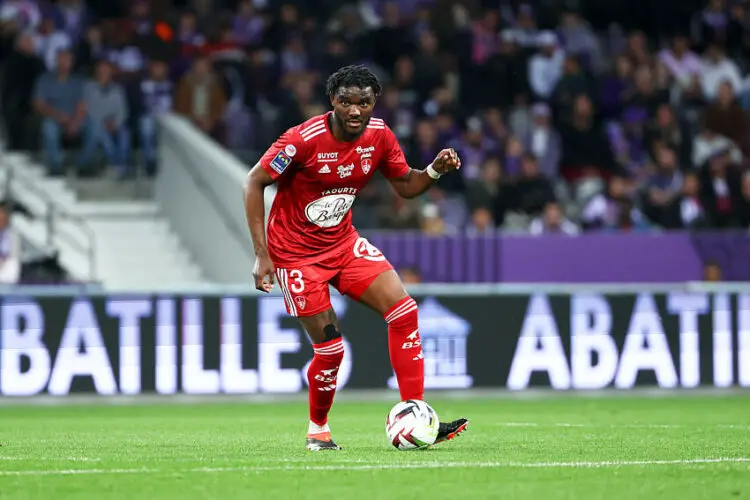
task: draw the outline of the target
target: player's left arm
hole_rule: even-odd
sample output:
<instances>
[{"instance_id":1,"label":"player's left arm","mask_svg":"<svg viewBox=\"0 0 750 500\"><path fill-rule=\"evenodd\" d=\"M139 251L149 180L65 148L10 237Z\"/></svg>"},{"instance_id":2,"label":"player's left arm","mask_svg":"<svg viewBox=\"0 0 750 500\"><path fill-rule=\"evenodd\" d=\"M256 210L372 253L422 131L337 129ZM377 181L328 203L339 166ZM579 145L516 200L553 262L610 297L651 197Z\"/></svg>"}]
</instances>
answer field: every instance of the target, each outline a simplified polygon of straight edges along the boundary
<instances>
[{"instance_id":1,"label":"player's left arm","mask_svg":"<svg viewBox=\"0 0 750 500\"><path fill-rule=\"evenodd\" d=\"M381 167L382 171L396 191L400 196L407 199L417 197L425 192L443 175L451 172L460 168L461 162L456 152L451 148L440 151L433 162L423 170L411 168L406 161L402 150L392 132L387 128L388 138L387 137L388 151Z\"/></svg>"}]
</instances>

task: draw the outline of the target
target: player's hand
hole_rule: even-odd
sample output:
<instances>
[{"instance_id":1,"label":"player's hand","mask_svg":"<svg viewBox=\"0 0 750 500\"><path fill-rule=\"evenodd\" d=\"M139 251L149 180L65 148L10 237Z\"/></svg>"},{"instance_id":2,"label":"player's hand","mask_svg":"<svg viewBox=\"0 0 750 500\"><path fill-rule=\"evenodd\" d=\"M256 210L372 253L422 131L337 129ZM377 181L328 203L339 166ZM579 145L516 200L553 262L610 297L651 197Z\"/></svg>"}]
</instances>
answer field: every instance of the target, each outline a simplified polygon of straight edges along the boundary
<instances>
[{"instance_id":1,"label":"player's hand","mask_svg":"<svg viewBox=\"0 0 750 500\"><path fill-rule=\"evenodd\" d=\"M461 165L460 159L453 148L440 150L433 163L433 167L438 173L443 174L450 172L454 170L460 169Z\"/></svg>"},{"instance_id":2,"label":"player's hand","mask_svg":"<svg viewBox=\"0 0 750 500\"><path fill-rule=\"evenodd\" d=\"M256 289L267 293L272 290L274 282L275 268L271 259L265 252L256 256L253 273Z\"/></svg>"}]
</instances>

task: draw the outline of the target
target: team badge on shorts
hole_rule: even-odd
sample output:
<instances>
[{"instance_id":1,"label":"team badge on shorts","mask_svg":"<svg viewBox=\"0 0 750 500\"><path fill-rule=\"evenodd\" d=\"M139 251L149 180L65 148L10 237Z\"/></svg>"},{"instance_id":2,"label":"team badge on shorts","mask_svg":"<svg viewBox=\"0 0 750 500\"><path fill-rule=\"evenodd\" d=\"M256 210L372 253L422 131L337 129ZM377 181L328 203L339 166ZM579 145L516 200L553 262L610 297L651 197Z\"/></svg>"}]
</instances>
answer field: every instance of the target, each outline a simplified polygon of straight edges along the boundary
<instances>
[{"instance_id":1,"label":"team badge on shorts","mask_svg":"<svg viewBox=\"0 0 750 500\"><path fill-rule=\"evenodd\" d=\"M361 163L361 167L364 174L368 174L372 167L372 162L370 158L362 158Z\"/></svg>"},{"instance_id":2,"label":"team badge on shorts","mask_svg":"<svg viewBox=\"0 0 750 500\"><path fill-rule=\"evenodd\" d=\"M271 160L270 165L273 170L280 174L291 164L292 160L290 156L283 151L279 151L275 157Z\"/></svg>"},{"instance_id":3,"label":"team badge on shorts","mask_svg":"<svg viewBox=\"0 0 750 500\"><path fill-rule=\"evenodd\" d=\"M302 296L295 296L294 300L297 306L300 310L304 310L306 305L306 299Z\"/></svg>"}]
</instances>

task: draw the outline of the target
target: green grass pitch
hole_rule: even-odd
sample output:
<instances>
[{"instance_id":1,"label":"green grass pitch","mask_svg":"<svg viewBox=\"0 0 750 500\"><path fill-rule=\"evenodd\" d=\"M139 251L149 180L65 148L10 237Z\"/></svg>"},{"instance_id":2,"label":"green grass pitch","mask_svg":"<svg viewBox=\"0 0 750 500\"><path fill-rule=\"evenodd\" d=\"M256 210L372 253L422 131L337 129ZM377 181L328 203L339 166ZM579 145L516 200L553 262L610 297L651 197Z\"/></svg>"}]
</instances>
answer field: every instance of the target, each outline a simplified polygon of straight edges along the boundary
<instances>
[{"instance_id":1,"label":"green grass pitch","mask_svg":"<svg viewBox=\"0 0 750 500\"><path fill-rule=\"evenodd\" d=\"M390 447L384 435L384 419L394 401L357 399L342 393L331 416L332 430L343 451L312 453L305 451L306 405L303 401L249 403L245 400L171 404L157 401L146 404L6 405L0 400L0 499L108 499L358 499L628 499L750 499L750 392L724 395L690 395L589 397L566 394L531 398L484 397L455 399L436 394L428 399L444 419L465 415L471 419L470 430L458 439L427 450L400 452Z\"/></svg>"}]
</instances>

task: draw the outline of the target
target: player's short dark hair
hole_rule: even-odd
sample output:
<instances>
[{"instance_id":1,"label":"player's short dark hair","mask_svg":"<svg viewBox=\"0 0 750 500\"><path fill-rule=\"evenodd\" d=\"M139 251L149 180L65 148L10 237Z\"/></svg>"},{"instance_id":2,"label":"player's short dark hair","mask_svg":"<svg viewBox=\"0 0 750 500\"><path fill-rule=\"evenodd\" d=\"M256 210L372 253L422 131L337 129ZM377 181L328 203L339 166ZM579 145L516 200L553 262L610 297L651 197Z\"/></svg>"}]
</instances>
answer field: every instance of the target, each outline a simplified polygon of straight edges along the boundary
<instances>
[{"instance_id":1,"label":"player's short dark hair","mask_svg":"<svg viewBox=\"0 0 750 500\"><path fill-rule=\"evenodd\" d=\"M331 74L326 83L326 92L329 97L333 96L340 87L351 87L355 86L361 89L371 87L376 97L380 96L382 91L382 87L376 75L370 69L363 65L351 65L343 67Z\"/></svg>"}]
</instances>

